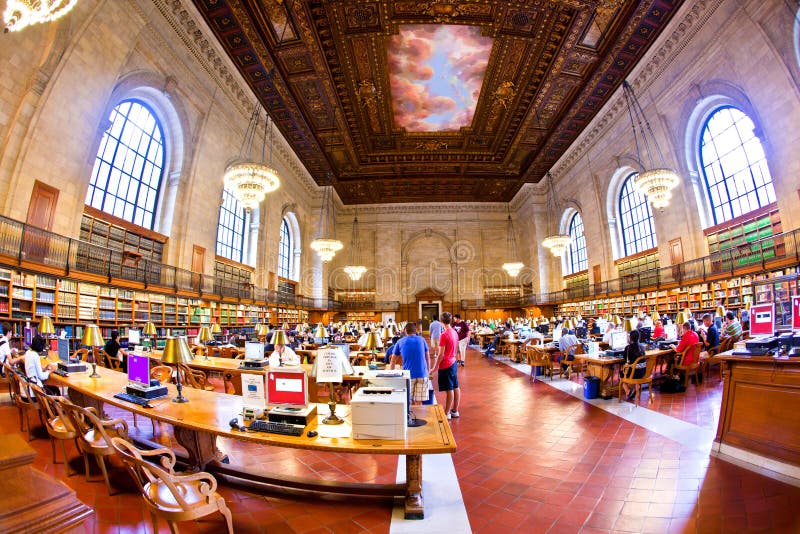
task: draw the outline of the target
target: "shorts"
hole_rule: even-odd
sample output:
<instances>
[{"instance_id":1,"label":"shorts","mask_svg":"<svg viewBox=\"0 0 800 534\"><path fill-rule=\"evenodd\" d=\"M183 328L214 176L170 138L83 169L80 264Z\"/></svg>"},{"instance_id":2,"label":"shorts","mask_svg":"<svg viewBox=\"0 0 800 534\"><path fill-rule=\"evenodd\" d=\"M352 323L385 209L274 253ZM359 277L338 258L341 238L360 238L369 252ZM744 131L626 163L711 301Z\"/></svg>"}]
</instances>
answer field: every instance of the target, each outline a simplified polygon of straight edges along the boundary
<instances>
[{"instance_id":1,"label":"shorts","mask_svg":"<svg viewBox=\"0 0 800 534\"><path fill-rule=\"evenodd\" d=\"M440 340L440 337L431 337L431 345L434 349L438 349Z\"/></svg>"},{"instance_id":2,"label":"shorts","mask_svg":"<svg viewBox=\"0 0 800 534\"><path fill-rule=\"evenodd\" d=\"M463 338L465 339L460 339L458 343L459 351L462 356L464 356L466 351L469 340L469 338Z\"/></svg>"},{"instance_id":3,"label":"shorts","mask_svg":"<svg viewBox=\"0 0 800 534\"><path fill-rule=\"evenodd\" d=\"M457 376L457 366L455 364L447 368L438 370L438 379L439 391L448 391L453 390L459 387Z\"/></svg>"},{"instance_id":4,"label":"shorts","mask_svg":"<svg viewBox=\"0 0 800 534\"><path fill-rule=\"evenodd\" d=\"M422 402L428 400L429 396L429 379L425 377L421 378L415 378L411 379L412 395L412 402Z\"/></svg>"}]
</instances>

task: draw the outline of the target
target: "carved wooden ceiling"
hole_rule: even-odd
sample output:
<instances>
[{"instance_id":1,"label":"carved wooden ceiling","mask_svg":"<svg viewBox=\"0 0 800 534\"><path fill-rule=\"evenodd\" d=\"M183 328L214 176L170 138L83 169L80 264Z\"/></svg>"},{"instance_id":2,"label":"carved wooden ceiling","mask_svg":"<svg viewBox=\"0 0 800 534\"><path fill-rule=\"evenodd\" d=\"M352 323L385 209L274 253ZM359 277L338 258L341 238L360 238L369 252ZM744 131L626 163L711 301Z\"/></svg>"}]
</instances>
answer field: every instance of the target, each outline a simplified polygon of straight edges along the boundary
<instances>
[{"instance_id":1,"label":"carved wooden ceiling","mask_svg":"<svg viewBox=\"0 0 800 534\"><path fill-rule=\"evenodd\" d=\"M540 180L614 92L677 10L681 0L193 0L224 48L315 180L321 185L333 185L345 204L369 203L510 201L523 184ZM494 39L471 124L454 131L410 132L396 125L386 48L403 26L426 24L479 26L481 35Z\"/></svg>"}]
</instances>

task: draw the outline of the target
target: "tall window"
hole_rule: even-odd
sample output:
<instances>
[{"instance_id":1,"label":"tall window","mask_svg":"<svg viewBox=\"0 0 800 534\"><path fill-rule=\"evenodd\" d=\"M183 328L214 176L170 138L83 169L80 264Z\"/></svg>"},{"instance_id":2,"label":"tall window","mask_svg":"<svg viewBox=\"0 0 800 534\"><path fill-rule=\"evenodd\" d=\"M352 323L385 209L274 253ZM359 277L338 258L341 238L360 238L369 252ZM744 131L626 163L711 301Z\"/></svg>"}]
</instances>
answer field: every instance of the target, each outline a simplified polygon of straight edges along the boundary
<instances>
[{"instance_id":1,"label":"tall window","mask_svg":"<svg viewBox=\"0 0 800 534\"><path fill-rule=\"evenodd\" d=\"M633 173L626 178L619 197L619 209L621 221L621 227L625 256L631 255L656 247L656 242L655 228L651 208L645 196L634 188L633 179L637 174Z\"/></svg>"},{"instance_id":2,"label":"tall window","mask_svg":"<svg viewBox=\"0 0 800 534\"><path fill-rule=\"evenodd\" d=\"M710 115L703 127L700 144L700 158L711 204L715 225L724 222L771 203L775 202L775 193L763 148L760 141L754 132L754 123L744 112L732 106L724 106L719 108Z\"/></svg>"},{"instance_id":3,"label":"tall window","mask_svg":"<svg viewBox=\"0 0 800 534\"><path fill-rule=\"evenodd\" d=\"M567 274L571 274L588 269L588 264L586 250L586 242L584 232L584 225L580 213L575 213L570 221L568 234L569 233L571 240L568 250L566 254Z\"/></svg>"},{"instance_id":4,"label":"tall window","mask_svg":"<svg viewBox=\"0 0 800 534\"><path fill-rule=\"evenodd\" d=\"M164 163L163 131L153 112L142 101L131 99L123 101L113 109L109 117L111 125L104 134L97 154L85 202L93 207L141 226L152 229Z\"/></svg>"},{"instance_id":5,"label":"tall window","mask_svg":"<svg viewBox=\"0 0 800 534\"><path fill-rule=\"evenodd\" d=\"M279 247L278 252L278 258L279 262L278 271L278 275L287 279L292 279L293 270L292 269L292 249L291 236L286 218L284 218L281 223Z\"/></svg>"},{"instance_id":6,"label":"tall window","mask_svg":"<svg viewBox=\"0 0 800 534\"><path fill-rule=\"evenodd\" d=\"M245 209L229 190L223 189L223 200L220 208L219 215L216 250L217 254L226 258L242 263L244 262L244 250L246 219Z\"/></svg>"}]
</instances>

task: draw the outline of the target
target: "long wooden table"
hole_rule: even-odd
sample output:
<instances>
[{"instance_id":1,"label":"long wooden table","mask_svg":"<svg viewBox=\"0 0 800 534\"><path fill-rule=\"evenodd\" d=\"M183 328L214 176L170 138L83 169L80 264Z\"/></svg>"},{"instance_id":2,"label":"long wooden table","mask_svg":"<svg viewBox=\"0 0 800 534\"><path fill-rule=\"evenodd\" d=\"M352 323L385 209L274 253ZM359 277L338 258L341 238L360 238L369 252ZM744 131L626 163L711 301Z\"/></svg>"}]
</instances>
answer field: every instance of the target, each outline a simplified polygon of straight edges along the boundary
<instances>
[{"instance_id":1,"label":"long wooden table","mask_svg":"<svg viewBox=\"0 0 800 534\"><path fill-rule=\"evenodd\" d=\"M307 436L308 431L318 429L319 420L327 414L327 405L318 405L318 419L311 422L300 437L232 430L228 421L242 413L242 396L184 388L183 393L190 401L182 404L171 402L177 394L173 385L169 385L169 396L149 402L153 408L145 408L114 398L114 394L124 391L127 384L126 374L98 367L101 378L91 379L88 373L72 373L67 378L51 374L51 379L59 385L68 387L70 396L75 402L85 406L95 406L101 414L106 403L173 426L175 438L187 451L191 467L267 484L321 492L385 496L405 496L405 518L410 519L424 518L422 491L422 454L442 454L455 452L456 444L441 405L415 406L414 410L417 417L427 422L425 426L409 428L406 440L356 440L351 437L330 438L319 435L312 438ZM406 482L399 484L336 483L275 474L257 474L228 464L215 443L218 436L274 446L343 453L405 455L406 459ZM351 424L347 415L345 424Z\"/></svg>"},{"instance_id":2,"label":"long wooden table","mask_svg":"<svg viewBox=\"0 0 800 534\"><path fill-rule=\"evenodd\" d=\"M625 362L623 357L604 357L599 354L576 354L574 358L584 361L587 366L587 374L600 378L600 386L599 395L603 398L611 398L617 395L619 385L613 383L613 379L616 374L615 367ZM675 352L671 349L663 350L658 349L646 351L647 357L660 358Z\"/></svg>"}]
</instances>

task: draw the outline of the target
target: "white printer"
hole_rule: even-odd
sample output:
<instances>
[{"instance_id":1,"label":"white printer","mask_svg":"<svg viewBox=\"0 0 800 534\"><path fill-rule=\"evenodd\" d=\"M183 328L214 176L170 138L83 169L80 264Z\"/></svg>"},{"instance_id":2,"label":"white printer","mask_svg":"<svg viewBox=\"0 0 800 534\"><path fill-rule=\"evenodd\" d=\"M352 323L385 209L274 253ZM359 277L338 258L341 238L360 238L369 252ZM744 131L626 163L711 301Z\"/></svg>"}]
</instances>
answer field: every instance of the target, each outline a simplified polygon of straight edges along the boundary
<instances>
[{"instance_id":1,"label":"white printer","mask_svg":"<svg viewBox=\"0 0 800 534\"><path fill-rule=\"evenodd\" d=\"M350 404L353 435L353 439L376 439L405 440L407 431L407 391L383 387L363 387L354 394Z\"/></svg>"}]
</instances>

